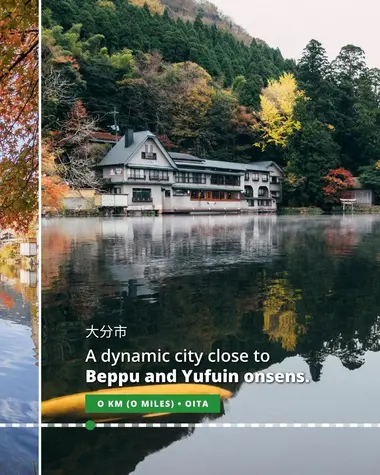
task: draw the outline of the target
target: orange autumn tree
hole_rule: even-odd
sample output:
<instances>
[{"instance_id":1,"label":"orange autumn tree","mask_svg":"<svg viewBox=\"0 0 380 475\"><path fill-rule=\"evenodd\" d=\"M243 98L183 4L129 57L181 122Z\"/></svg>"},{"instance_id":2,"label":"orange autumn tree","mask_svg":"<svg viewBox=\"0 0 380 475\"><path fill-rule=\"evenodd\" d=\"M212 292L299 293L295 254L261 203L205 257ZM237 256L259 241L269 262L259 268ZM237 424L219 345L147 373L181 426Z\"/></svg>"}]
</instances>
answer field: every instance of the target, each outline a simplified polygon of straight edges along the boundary
<instances>
[{"instance_id":1,"label":"orange autumn tree","mask_svg":"<svg viewBox=\"0 0 380 475\"><path fill-rule=\"evenodd\" d=\"M328 201L337 202L344 196L344 193L351 189L355 186L355 180L352 174L347 170L341 167L341 168L330 170L326 177L324 177L325 182L327 183L323 190L326 197Z\"/></svg>"},{"instance_id":2,"label":"orange autumn tree","mask_svg":"<svg viewBox=\"0 0 380 475\"><path fill-rule=\"evenodd\" d=\"M42 143L42 176L41 180L42 196L42 204L44 208L60 209L62 206L62 201L65 195L69 190L69 188L58 174L58 168L56 164L56 152L51 142L46 138Z\"/></svg>"},{"instance_id":3,"label":"orange autumn tree","mask_svg":"<svg viewBox=\"0 0 380 475\"><path fill-rule=\"evenodd\" d=\"M7 309L10 309L14 307L15 303L14 299L11 297L5 292L0 292L0 307L3 306Z\"/></svg>"},{"instance_id":4,"label":"orange autumn tree","mask_svg":"<svg viewBox=\"0 0 380 475\"><path fill-rule=\"evenodd\" d=\"M0 227L10 227L22 232L27 230L35 217L38 210L38 0L5 0L0 2L0 142Z\"/></svg>"}]
</instances>

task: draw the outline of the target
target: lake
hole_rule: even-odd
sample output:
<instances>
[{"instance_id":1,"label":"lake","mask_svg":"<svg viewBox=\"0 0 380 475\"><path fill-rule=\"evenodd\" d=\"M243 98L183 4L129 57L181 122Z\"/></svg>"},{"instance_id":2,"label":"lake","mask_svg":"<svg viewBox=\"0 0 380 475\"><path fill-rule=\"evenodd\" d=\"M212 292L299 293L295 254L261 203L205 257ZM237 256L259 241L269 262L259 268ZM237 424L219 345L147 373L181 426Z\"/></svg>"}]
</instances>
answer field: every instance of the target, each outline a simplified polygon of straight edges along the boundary
<instances>
[{"instance_id":1,"label":"lake","mask_svg":"<svg viewBox=\"0 0 380 475\"><path fill-rule=\"evenodd\" d=\"M38 328L36 314L36 302L37 290L21 284L18 278L18 270L3 264L0 268L0 415L0 423L38 423L38 382L37 349ZM33 463L37 466L38 458L38 430L34 428L0 428L0 474L15 475L33 475Z\"/></svg>"},{"instance_id":2,"label":"lake","mask_svg":"<svg viewBox=\"0 0 380 475\"><path fill-rule=\"evenodd\" d=\"M45 220L43 224L42 355L42 398L47 399L105 387L85 382L85 369L108 370L106 363L83 363L90 348L99 351L179 351L185 348L208 354L219 349L225 352L269 353L269 362L200 364L199 371L209 368L244 373L305 373L308 384L254 384L229 382L219 385L232 391L234 397L225 403L224 414L213 418L217 422L361 422L380 422L378 403L380 396L380 216L218 216L214 215L125 218L67 218ZM171 429L99 429L89 432L78 429L43 429L43 453L44 473L54 475L66 473L134 473L146 475L155 470L161 473L209 473L217 469L220 473L252 473L250 464L256 463L258 473L274 474L279 472L274 453L284 460L282 473L301 474L313 455L322 459L308 468L307 474L318 475L329 467L332 474L354 473L365 466L367 474L378 464L378 429L262 429L264 430L179 428ZM128 327L128 337L123 339L87 339L90 325L100 328L104 325ZM121 363L112 370L167 371L177 368L175 364L133 365ZM200 422L202 417L183 415L151 420L159 422ZM325 458L318 457L316 446L330 452ZM229 463L219 457L219 453L232 453ZM296 456L300 470L291 464Z\"/></svg>"}]
</instances>

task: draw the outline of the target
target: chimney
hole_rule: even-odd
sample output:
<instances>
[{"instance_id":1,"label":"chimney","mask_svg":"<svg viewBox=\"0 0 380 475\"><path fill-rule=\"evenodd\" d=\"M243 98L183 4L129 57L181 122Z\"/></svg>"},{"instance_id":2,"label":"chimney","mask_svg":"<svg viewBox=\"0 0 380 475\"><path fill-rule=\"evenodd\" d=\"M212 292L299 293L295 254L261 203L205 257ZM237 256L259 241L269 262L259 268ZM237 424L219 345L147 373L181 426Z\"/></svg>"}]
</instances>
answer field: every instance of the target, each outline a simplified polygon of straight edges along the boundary
<instances>
[{"instance_id":1,"label":"chimney","mask_svg":"<svg viewBox=\"0 0 380 475\"><path fill-rule=\"evenodd\" d=\"M133 144L134 138L133 139L134 134L134 130L132 129L127 129L125 136L125 148L126 148Z\"/></svg>"}]
</instances>

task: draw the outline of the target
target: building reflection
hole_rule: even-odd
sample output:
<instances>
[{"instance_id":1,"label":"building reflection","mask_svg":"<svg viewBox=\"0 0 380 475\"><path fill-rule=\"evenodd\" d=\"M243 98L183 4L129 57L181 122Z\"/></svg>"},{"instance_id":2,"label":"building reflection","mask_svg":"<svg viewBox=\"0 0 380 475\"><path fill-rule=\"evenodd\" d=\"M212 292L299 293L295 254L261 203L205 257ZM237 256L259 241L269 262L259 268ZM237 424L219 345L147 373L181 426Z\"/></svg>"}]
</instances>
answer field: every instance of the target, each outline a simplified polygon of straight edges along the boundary
<instances>
[{"instance_id":1,"label":"building reflection","mask_svg":"<svg viewBox=\"0 0 380 475\"><path fill-rule=\"evenodd\" d=\"M0 267L0 284L1 288L0 297L0 304L6 307L9 311L0 316L4 320L9 320L16 323L31 327L31 335L34 345L34 350L36 365L38 365L39 357L39 333L38 310L38 284L37 269L33 268L23 268L23 266L11 266L3 263Z\"/></svg>"},{"instance_id":2,"label":"building reflection","mask_svg":"<svg viewBox=\"0 0 380 475\"><path fill-rule=\"evenodd\" d=\"M176 218L101 219L50 221L45 229L43 300L43 399L103 388L87 386L82 379L86 368L84 361L90 345L85 333L89 325L127 325L130 331L128 340L94 341L90 344L98 351L111 347L113 351L179 351L185 348L196 351L267 352L272 356L270 363L228 365L224 363L202 366L217 370L224 368L241 373L261 371L290 357L299 356L307 363L313 382L323 381L324 368L330 357L339 358L342 370L358 371L365 362L366 353L380 350L380 323L378 313L380 286L378 275L379 221L373 218L321 218L309 220L254 216L225 217L221 216ZM149 455L192 433L192 428L177 427L159 433L154 429L97 429L84 435L81 430L43 429L44 473L52 475L67 473L132 473L139 462ZM227 387L237 396L241 389L241 383ZM109 371L107 364L98 363L93 368L99 371ZM126 364L118 364L113 371L131 370ZM155 371L170 371L174 366L158 366Z\"/></svg>"}]
</instances>

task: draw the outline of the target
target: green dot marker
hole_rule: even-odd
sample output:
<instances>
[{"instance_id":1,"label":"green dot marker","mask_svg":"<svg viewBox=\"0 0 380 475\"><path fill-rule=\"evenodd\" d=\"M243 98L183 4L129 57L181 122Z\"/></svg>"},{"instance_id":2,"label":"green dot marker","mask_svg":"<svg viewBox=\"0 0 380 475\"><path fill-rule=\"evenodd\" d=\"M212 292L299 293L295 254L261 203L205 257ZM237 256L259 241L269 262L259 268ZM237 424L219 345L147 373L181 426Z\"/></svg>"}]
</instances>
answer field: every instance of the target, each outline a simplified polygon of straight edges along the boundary
<instances>
[{"instance_id":1,"label":"green dot marker","mask_svg":"<svg viewBox=\"0 0 380 475\"><path fill-rule=\"evenodd\" d=\"M87 430L92 430L96 427L96 423L94 421L90 420L85 423L85 426Z\"/></svg>"}]
</instances>

